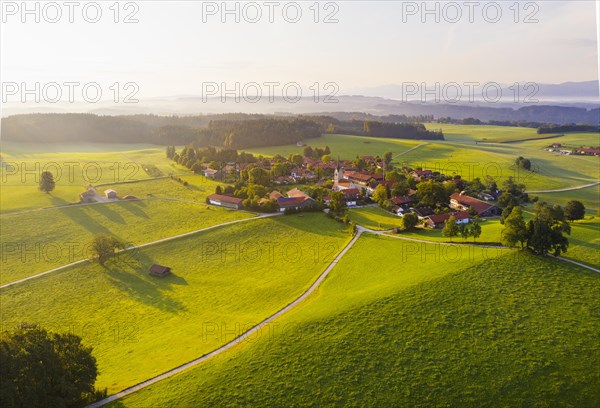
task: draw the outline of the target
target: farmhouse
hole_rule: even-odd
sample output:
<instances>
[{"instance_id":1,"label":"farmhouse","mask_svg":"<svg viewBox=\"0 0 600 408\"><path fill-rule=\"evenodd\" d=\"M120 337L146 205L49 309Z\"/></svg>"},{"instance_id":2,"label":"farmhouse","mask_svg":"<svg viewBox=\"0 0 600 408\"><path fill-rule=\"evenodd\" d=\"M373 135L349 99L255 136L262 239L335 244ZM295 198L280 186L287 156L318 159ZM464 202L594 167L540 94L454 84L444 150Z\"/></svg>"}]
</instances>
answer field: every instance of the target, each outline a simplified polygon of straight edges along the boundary
<instances>
[{"instance_id":1,"label":"farmhouse","mask_svg":"<svg viewBox=\"0 0 600 408\"><path fill-rule=\"evenodd\" d=\"M384 178L382 174L364 173L353 171L348 171L344 173L345 178L356 184L360 185L365 186L372 182L378 182L383 180Z\"/></svg>"},{"instance_id":2,"label":"farmhouse","mask_svg":"<svg viewBox=\"0 0 600 408\"><path fill-rule=\"evenodd\" d=\"M414 180L418 181L422 181L431 177L432 175L432 171L430 170L419 170L415 171L411 171L410 175Z\"/></svg>"},{"instance_id":3,"label":"farmhouse","mask_svg":"<svg viewBox=\"0 0 600 408\"><path fill-rule=\"evenodd\" d=\"M413 197L409 196L399 196L391 198L391 202L394 204L398 206L405 206L410 205L414 203L414 201Z\"/></svg>"},{"instance_id":4,"label":"farmhouse","mask_svg":"<svg viewBox=\"0 0 600 408\"><path fill-rule=\"evenodd\" d=\"M108 189L104 191L106 198L111 199L116 199L117 197L117 193L115 190L111 189Z\"/></svg>"},{"instance_id":5,"label":"farmhouse","mask_svg":"<svg viewBox=\"0 0 600 408\"><path fill-rule=\"evenodd\" d=\"M578 150L578 153L582 155L599 156L600 154L600 149L584 148Z\"/></svg>"},{"instance_id":6,"label":"farmhouse","mask_svg":"<svg viewBox=\"0 0 600 408\"><path fill-rule=\"evenodd\" d=\"M296 188L293 189L289 191L288 190L287 196L290 197L297 197L310 198L309 195L302 191Z\"/></svg>"},{"instance_id":7,"label":"farmhouse","mask_svg":"<svg viewBox=\"0 0 600 408\"><path fill-rule=\"evenodd\" d=\"M279 206L279 211L283 213L287 208L297 210L304 208L309 207L315 203L315 200L309 197L281 197L276 200Z\"/></svg>"},{"instance_id":8,"label":"farmhouse","mask_svg":"<svg viewBox=\"0 0 600 408\"><path fill-rule=\"evenodd\" d=\"M416 208L414 211L417 215L419 219L423 219L431 215L434 215L434 210L429 207L423 207L419 208Z\"/></svg>"},{"instance_id":9,"label":"farmhouse","mask_svg":"<svg viewBox=\"0 0 600 408\"><path fill-rule=\"evenodd\" d=\"M242 199L230 196L218 194L211 194L207 199L210 204L223 207L235 209L240 209L242 201Z\"/></svg>"},{"instance_id":10,"label":"farmhouse","mask_svg":"<svg viewBox=\"0 0 600 408\"><path fill-rule=\"evenodd\" d=\"M150 268L149 270L149 274L158 277L164 277L171 273L171 269L168 267L156 264L153 264Z\"/></svg>"},{"instance_id":11,"label":"farmhouse","mask_svg":"<svg viewBox=\"0 0 600 408\"><path fill-rule=\"evenodd\" d=\"M96 202L97 193L95 189L94 188L90 186L88 189L80 194L80 202L83 203L91 203Z\"/></svg>"},{"instance_id":12,"label":"farmhouse","mask_svg":"<svg viewBox=\"0 0 600 408\"><path fill-rule=\"evenodd\" d=\"M468 224L470 220L471 216L467 212L461 211L448 214L439 214L433 215L426 217L425 221L425 225L431 228L438 228L442 227L447 220L452 216L454 216L457 224Z\"/></svg>"},{"instance_id":13,"label":"farmhouse","mask_svg":"<svg viewBox=\"0 0 600 408\"><path fill-rule=\"evenodd\" d=\"M457 210L465 211L471 208L480 216L489 216L498 214L498 209L496 206L486 202L466 195L462 193L455 193L450 196L450 207Z\"/></svg>"}]
</instances>

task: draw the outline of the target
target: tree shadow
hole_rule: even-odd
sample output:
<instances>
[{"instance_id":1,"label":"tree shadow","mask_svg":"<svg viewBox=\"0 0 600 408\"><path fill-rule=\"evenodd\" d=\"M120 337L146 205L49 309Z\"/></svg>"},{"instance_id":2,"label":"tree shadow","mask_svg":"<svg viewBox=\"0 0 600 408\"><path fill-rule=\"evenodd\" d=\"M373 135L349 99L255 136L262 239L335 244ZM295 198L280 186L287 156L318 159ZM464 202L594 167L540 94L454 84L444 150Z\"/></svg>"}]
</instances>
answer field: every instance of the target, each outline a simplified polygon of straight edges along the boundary
<instances>
[{"instance_id":1,"label":"tree shadow","mask_svg":"<svg viewBox=\"0 0 600 408\"><path fill-rule=\"evenodd\" d=\"M113 222L122 224L126 224L125 219L118 213L110 208L109 209L110 204L97 204L89 206L90 209L97 212Z\"/></svg>"},{"instance_id":2,"label":"tree shadow","mask_svg":"<svg viewBox=\"0 0 600 408\"><path fill-rule=\"evenodd\" d=\"M120 201L113 204L116 205L124 209L129 212L133 215L141 218L150 219L150 217L143 211L141 207L145 207L148 205L142 201L136 200L130 201Z\"/></svg>"},{"instance_id":3,"label":"tree shadow","mask_svg":"<svg viewBox=\"0 0 600 408\"><path fill-rule=\"evenodd\" d=\"M134 300L170 313L175 313L187 310L186 306L181 302L166 295L166 292L172 291L174 285L188 285L187 281L182 277L172 273L164 277L156 277L149 274L149 267L156 262L145 254L134 249L120 253L113 259L106 263L104 267L108 280L120 290L128 295Z\"/></svg>"},{"instance_id":4,"label":"tree shadow","mask_svg":"<svg viewBox=\"0 0 600 408\"><path fill-rule=\"evenodd\" d=\"M89 231L95 234L99 234L101 233L109 235L112 234L110 230L92 218L90 215L86 214L84 209L88 206L84 207L64 208L57 210L62 212L66 216L79 225L83 227ZM94 205L89 206L93 207Z\"/></svg>"}]
</instances>

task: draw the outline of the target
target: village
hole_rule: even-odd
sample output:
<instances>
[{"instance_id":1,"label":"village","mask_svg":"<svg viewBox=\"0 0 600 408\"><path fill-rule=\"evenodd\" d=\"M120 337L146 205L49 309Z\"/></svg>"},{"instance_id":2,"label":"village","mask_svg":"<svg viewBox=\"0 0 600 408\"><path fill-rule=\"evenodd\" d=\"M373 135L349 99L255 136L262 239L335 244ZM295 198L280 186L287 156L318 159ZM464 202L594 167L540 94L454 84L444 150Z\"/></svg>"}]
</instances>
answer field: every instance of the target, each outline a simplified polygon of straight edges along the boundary
<instances>
[{"instance_id":1,"label":"village","mask_svg":"<svg viewBox=\"0 0 600 408\"><path fill-rule=\"evenodd\" d=\"M332 205L333 200L341 201L344 209L365 206L378 206L392 214L403 217L407 214L415 214L419 221L419 226L434 229L441 228L453 216L457 224L467 224L476 219L498 216L502 211L493 203L502 193L493 180L488 180L488 189L478 179L474 185L464 180L458 175L448 176L435 171L405 167L396 170L378 156L360 156L353 160L321 161L304 157L301 163L295 162L286 174L274 175L272 169L282 165L282 159L268 161L264 168L273 177L269 184L258 189L268 191L254 202L248 193L248 188L222 187L206 199L208 204L236 210L248 209L266 212L292 213L306 211L322 211L329 212L340 207L339 203ZM210 168L203 170L207 178L216 179L258 167L229 163L218 171ZM434 197L418 190L421 183L423 187L429 185L437 185L442 193ZM288 186L293 187L283 193Z\"/></svg>"}]
</instances>

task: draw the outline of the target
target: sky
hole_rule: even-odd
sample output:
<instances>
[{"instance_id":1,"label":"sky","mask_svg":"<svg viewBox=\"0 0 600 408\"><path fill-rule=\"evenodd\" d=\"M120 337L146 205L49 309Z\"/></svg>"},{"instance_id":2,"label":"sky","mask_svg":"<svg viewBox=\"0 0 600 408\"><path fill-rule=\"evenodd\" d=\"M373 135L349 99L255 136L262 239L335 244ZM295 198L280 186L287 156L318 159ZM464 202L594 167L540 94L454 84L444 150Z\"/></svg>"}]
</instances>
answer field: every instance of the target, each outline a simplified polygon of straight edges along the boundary
<instances>
[{"instance_id":1,"label":"sky","mask_svg":"<svg viewBox=\"0 0 600 408\"><path fill-rule=\"evenodd\" d=\"M208 90L207 83L225 84L233 90L236 84L275 82L282 84L294 82L307 89L317 82L321 90L327 82L339 87L339 93L350 93L374 87L407 82L430 83L496 82L504 84L518 82L556 83L598 79L598 54L597 7L595 1L480 1L472 11L472 23L465 2L426 2L432 13L426 14L421 2L385 1L285 2L228 2L227 7L234 12L224 15L223 2L179 1L140 1L119 3L117 24L114 1L97 1L102 12L98 22L92 24L97 7L86 1L79 2L73 13L73 22L69 22L69 8L57 0L62 15L55 24L56 9L36 1L27 2L33 11L38 6L40 22L35 21L36 14L24 15L20 2L2 1L0 72L2 83L96 82L106 89L117 81L121 99L132 88L124 89L124 83L134 82L139 97L199 95ZM127 15L136 22L125 23ZM268 21L271 9L273 22ZM495 14L499 6L502 15Z\"/></svg>"}]
</instances>

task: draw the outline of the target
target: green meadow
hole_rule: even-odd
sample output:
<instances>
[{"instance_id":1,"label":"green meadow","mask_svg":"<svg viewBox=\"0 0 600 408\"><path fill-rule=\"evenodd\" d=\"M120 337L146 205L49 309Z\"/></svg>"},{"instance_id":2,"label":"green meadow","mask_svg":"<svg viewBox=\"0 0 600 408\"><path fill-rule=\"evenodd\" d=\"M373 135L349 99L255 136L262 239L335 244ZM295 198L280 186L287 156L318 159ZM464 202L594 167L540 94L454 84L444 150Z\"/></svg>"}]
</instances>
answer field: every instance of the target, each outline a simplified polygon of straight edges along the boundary
<instances>
[{"instance_id":1,"label":"green meadow","mask_svg":"<svg viewBox=\"0 0 600 408\"><path fill-rule=\"evenodd\" d=\"M0 290L1 316L5 329L20 322L34 322L58 331L71 331L81 336L85 344L93 347L100 373L96 386L115 392L191 360L224 344L251 323L257 323L290 302L302 293L351 238L345 226L319 213L250 221L244 225L232 225L144 248L111 261L104 267L90 263L67 269ZM147 269L154 263L171 266L173 275L163 278L151 277ZM212 337L204 334L214 331L214 327L223 328L222 335Z\"/></svg>"},{"instance_id":2,"label":"green meadow","mask_svg":"<svg viewBox=\"0 0 600 408\"><path fill-rule=\"evenodd\" d=\"M115 407L208 406L456 406L595 406L600 404L598 338L600 315L596 303L600 282L598 274L570 265L536 257L517 251L500 250L493 255L468 254L455 258L434 244L415 246L392 238L364 236L339 263L317 293L302 306L276 321L279 331L269 331L195 368L139 391L110 405Z\"/></svg>"},{"instance_id":3,"label":"green meadow","mask_svg":"<svg viewBox=\"0 0 600 408\"><path fill-rule=\"evenodd\" d=\"M202 204L154 199L153 200L125 201L51 209L19 214L9 214L0 216L0 238L2 245L0 284L4 284L91 256L88 246L96 233L114 236L129 246L142 244L195 230L230 221L253 217L249 213L220 209ZM177 184L171 180L164 180L164 185L167 181Z\"/></svg>"},{"instance_id":4,"label":"green meadow","mask_svg":"<svg viewBox=\"0 0 600 408\"><path fill-rule=\"evenodd\" d=\"M73 145L65 144L34 144L3 142L1 151L2 163L0 170L2 193L0 200L0 211L5 212L61 205L78 202L80 193L89 185L129 182L182 173L182 168L173 164L165 156L164 148L152 145L108 144L97 144L85 143ZM52 193L46 194L38 191L39 176L42 171L52 171L56 181L56 188Z\"/></svg>"},{"instance_id":5,"label":"green meadow","mask_svg":"<svg viewBox=\"0 0 600 408\"><path fill-rule=\"evenodd\" d=\"M370 206L366 207L349 209L348 214L351 221L363 227L375 230L388 230L400 226L401 222L401 217L384 210L382 208L375 206Z\"/></svg>"}]
</instances>

